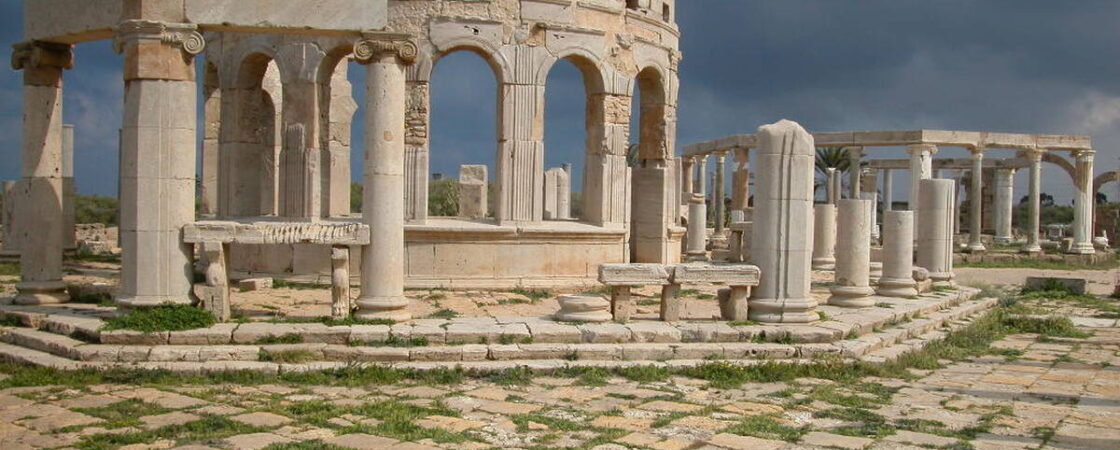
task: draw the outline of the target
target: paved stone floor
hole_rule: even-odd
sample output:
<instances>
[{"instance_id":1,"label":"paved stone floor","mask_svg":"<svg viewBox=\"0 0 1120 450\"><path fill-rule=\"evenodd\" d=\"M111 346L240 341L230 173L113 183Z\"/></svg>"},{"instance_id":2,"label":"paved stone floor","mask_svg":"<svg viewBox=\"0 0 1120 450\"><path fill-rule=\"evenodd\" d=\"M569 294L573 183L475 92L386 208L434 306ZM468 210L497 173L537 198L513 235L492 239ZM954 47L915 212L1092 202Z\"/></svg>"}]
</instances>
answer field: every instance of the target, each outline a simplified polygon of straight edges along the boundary
<instances>
[{"instance_id":1,"label":"paved stone floor","mask_svg":"<svg viewBox=\"0 0 1120 450\"><path fill-rule=\"evenodd\" d=\"M0 389L0 445L1 449L48 448L229 448L233 449L354 448L641 448L664 449L703 448L967 448L986 449L1051 448L1120 448L1120 330L1115 319L1077 319L1092 335L1083 339L1045 338L1028 334L1011 335L993 344L999 354L953 363L935 371L916 371L913 380L868 378L843 383L813 377L773 383L746 383L730 390L700 379L636 369L621 376L466 378L454 384L401 381L386 385L344 387L309 384L135 385L105 384Z\"/></svg>"}]
</instances>

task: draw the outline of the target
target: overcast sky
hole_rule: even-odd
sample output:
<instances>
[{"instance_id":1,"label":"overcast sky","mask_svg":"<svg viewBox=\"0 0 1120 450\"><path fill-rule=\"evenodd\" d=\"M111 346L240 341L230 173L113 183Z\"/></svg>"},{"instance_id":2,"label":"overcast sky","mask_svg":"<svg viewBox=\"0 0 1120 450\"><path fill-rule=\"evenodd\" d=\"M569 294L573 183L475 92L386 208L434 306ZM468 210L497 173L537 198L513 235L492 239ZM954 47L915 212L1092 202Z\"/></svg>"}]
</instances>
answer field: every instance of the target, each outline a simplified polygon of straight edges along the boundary
<instances>
[{"instance_id":1,"label":"overcast sky","mask_svg":"<svg viewBox=\"0 0 1120 450\"><path fill-rule=\"evenodd\" d=\"M1120 2L1109 0L1052 1L1036 0L934 1L880 0L681 0L676 14L683 33L678 146L731 134L752 133L761 124L787 117L814 131L939 128L984 131L1092 135L1097 152L1097 173L1117 168L1120 133ZM80 193L116 195L117 137L121 114L121 59L104 42L79 45L75 69L66 73L64 121L76 124L76 177ZM454 54L437 64L433 82L432 171L456 177L459 164L493 163L495 151L495 81L488 67L474 54ZM570 162L582 170L584 105L579 71L562 63L549 76L546 116L546 166ZM21 76L10 69L0 71L0 180L19 177ZM21 40L22 0L0 0L0 40L10 44ZM1069 180L1053 166L1045 166L1044 189L1067 205L1073 193ZM896 200L906 197L906 174L895 176ZM1026 172L1017 177L1016 196L1026 195ZM964 157L964 149L944 149L938 156ZM894 158L904 157L903 151L887 149L874 154ZM354 67L351 76L360 90L363 71ZM1113 185L1105 189L1111 199L1120 198L1120 187ZM990 157L1012 156L1012 152L993 152ZM355 166L362 161L355 147Z\"/></svg>"}]
</instances>

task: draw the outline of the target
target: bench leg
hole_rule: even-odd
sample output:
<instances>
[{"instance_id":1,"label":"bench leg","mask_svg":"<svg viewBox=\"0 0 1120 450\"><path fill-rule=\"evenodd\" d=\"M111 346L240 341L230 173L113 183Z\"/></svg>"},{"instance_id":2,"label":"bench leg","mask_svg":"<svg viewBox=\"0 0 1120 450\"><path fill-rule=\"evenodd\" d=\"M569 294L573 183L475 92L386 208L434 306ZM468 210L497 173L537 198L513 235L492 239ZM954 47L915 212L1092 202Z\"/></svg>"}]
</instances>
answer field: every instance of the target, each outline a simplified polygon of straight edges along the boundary
<instances>
[{"instance_id":1,"label":"bench leg","mask_svg":"<svg viewBox=\"0 0 1120 450\"><path fill-rule=\"evenodd\" d=\"M198 283L193 286L193 290L203 309L210 312L221 322L225 322L231 319L230 292L227 270L227 264L228 246L215 242L205 242L201 244L202 255L206 261L205 278L205 283Z\"/></svg>"},{"instance_id":2,"label":"bench leg","mask_svg":"<svg viewBox=\"0 0 1120 450\"><path fill-rule=\"evenodd\" d=\"M633 304L631 298L631 286L611 286L611 312L614 321L623 322L629 321L633 310Z\"/></svg>"},{"instance_id":3,"label":"bench leg","mask_svg":"<svg viewBox=\"0 0 1120 450\"><path fill-rule=\"evenodd\" d=\"M729 289L720 289L719 294L721 316L723 320L732 321L743 321L748 320L748 305L750 293L750 287L746 286L734 286Z\"/></svg>"},{"instance_id":4,"label":"bench leg","mask_svg":"<svg viewBox=\"0 0 1120 450\"><path fill-rule=\"evenodd\" d=\"M331 278L332 306L331 310L332 318L337 319L344 319L350 316L351 311L350 288L350 278L349 271L350 261L349 248L344 246L334 246L331 251L331 259L332 265Z\"/></svg>"},{"instance_id":5,"label":"bench leg","mask_svg":"<svg viewBox=\"0 0 1120 450\"><path fill-rule=\"evenodd\" d=\"M679 297L680 284L669 284L662 287L660 309L660 316L662 321L672 322L680 320L683 305Z\"/></svg>"}]
</instances>

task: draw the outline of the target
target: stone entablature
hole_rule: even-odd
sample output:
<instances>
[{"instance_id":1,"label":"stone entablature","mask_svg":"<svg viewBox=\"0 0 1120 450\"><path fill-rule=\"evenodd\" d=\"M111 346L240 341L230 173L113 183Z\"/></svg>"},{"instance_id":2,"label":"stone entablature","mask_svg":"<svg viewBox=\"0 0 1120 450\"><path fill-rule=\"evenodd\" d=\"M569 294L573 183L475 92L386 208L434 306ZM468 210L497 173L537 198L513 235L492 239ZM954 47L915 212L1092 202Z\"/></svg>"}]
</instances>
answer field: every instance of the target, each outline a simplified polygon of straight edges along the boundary
<instances>
[{"instance_id":1,"label":"stone entablature","mask_svg":"<svg viewBox=\"0 0 1120 450\"><path fill-rule=\"evenodd\" d=\"M941 146L990 149L1040 150L1067 151L1073 152L1092 151L1092 141L1090 136L1066 135L998 133L963 131L925 130L913 131L880 131L824 132L812 133L817 147L848 147L905 146L926 144ZM755 135L735 135L719 139L685 146L683 156L696 156L739 148L757 148Z\"/></svg>"}]
</instances>

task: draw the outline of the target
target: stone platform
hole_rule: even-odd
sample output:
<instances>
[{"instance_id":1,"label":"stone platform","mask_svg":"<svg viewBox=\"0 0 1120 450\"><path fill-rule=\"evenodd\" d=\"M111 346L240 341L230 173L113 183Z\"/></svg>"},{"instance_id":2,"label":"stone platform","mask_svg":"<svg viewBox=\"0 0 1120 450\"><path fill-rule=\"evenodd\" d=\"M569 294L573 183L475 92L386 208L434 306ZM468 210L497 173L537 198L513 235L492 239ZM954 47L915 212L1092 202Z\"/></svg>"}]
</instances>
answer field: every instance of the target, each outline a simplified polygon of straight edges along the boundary
<instances>
[{"instance_id":1,"label":"stone platform","mask_svg":"<svg viewBox=\"0 0 1120 450\"><path fill-rule=\"evenodd\" d=\"M603 366L657 363L675 365L699 364L711 360L742 362L769 360L793 361L827 355L878 360L893 357L942 337L945 328L996 305L996 299L974 299L976 289L963 288L909 299L878 298L876 307L855 310L821 306L828 320L806 325L766 325L710 321L665 322L640 320L626 323L577 324L532 317L436 319L415 320L410 324L329 326L319 323L248 322L219 324L209 328L177 332L101 331L103 318L116 313L115 309L86 305L26 306L0 305L3 317L17 319L23 327L0 327L0 359L59 368L122 367L191 371L254 370L267 372L322 369L359 363L418 368L459 367L475 370L494 370L519 366L544 369L568 366ZM279 362L298 357L298 362Z\"/></svg>"}]
</instances>

